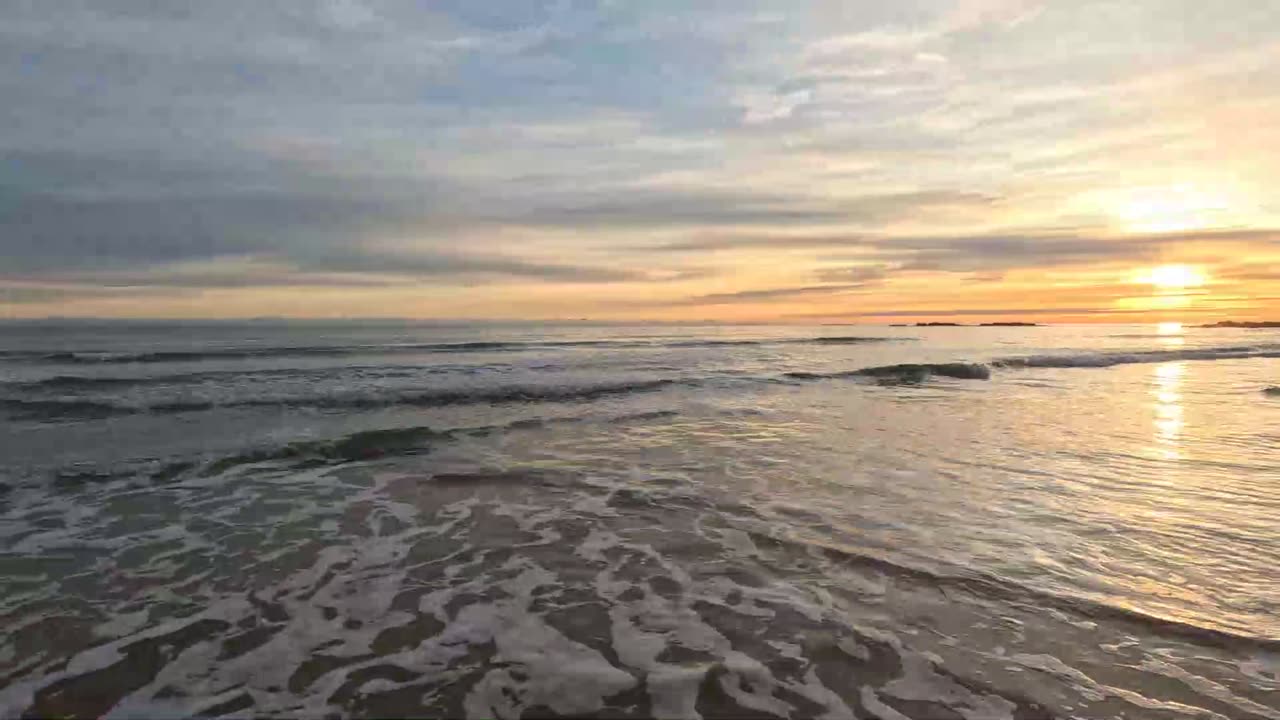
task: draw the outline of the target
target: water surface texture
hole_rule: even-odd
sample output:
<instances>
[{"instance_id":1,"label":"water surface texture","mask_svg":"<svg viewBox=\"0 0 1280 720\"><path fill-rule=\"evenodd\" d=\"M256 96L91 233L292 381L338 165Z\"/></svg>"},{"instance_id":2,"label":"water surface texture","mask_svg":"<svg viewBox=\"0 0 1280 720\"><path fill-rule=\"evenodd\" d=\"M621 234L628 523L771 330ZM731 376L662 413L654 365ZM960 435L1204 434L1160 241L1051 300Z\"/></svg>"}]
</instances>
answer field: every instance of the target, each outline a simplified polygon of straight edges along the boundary
<instances>
[{"instance_id":1,"label":"water surface texture","mask_svg":"<svg viewBox=\"0 0 1280 720\"><path fill-rule=\"evenodd\" d=\"M0 340L0 568L0 715L166 717L178 715L754 717L905 718L1280 718L1280 396L1280 335L1277 331L1120 326L1010 328L762 327L553 328L239 324L235 325L5 325Z\"/></svg>"}]
</instances>

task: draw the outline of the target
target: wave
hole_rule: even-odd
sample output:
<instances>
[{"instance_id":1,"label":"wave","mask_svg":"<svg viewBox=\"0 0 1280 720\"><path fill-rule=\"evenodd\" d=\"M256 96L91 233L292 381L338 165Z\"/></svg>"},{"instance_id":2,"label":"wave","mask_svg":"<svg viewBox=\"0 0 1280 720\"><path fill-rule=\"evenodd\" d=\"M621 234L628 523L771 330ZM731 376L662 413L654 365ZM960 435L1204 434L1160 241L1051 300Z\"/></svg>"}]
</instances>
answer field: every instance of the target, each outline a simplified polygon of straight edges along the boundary
<instances>
[{"instance_id":1,"label":"wave","mask_svg":"<svg viewBox=\"0 0 1280 720\"><path fill-rule=\"evenodd\" d=\"M991 366L999 368L1099 368L1125 364L1157 363L1174 361L1213 360L1280 357L1280 344L1260 345L1123 352L1115 352L1007 357L992 361Z\"/></svg>"},{"instance_id":2,"label":"wave","mask_svg":"<svg viewBox=\"0 0 1280 720\"><path fill-rule=\"evenodd\" d=\"M821 336L810 339L792 341L798 343L833 344L857 344L887 342L908 339L910 338L862 337L864 336Z\"/></svg>"},{"instance_id":3,"label":"wave","mask_svg":"<svg viewBox=\"0 0 1280 720\"><path fill-rule=\"evenodd\" d=\"M142 386L187 384L226 379L261 378L313 379L320 380L333 377L335 368L312 369L283 368L281 369L221 370L133 377L119 376L58 375L32 381L0 381L0 386L25 391L89 391ZM426 374L441 374L454 373L473 374L493 366L443 366L421 367L363 365L344 365L339 369L344 372L374 371L380 377L411 377Z\"/></svg>"},{"instance_id":4,"label":"wave","mask_svg":"<svg viewBox=\"0 0 1280 720\"><path fill-rule=\"evenodd\" d=\"M104 419L115 416L131 414L137 411L130 408L109 403L84 400L29 400L9 398L0 398L0 406L13 420L30 420L43 421Z\"/></svg>"},{"instance_id":5,"label":"wave","mask_svg":"<svg viewBox=\"0 0 1280 720\"><path fill-rule=\"evenodd\" d=\"M855 344L900 341L905 338L871 337L825 337L771 340L765 339L617 340L539 341L475 341L467 342L265 347L257 348L221 348L136 352L118 352L99 350L61 351L0 351L0 360L60 364L141 364L307 357L340 357L358 355L499 352L513 352L565 348L675 348L752 346L782 344Z\"/></svg>"},{"instance_id":6,"label":"wave","mask_svg":"<svg viewBox=\"0 0 1280 720\"><path fill-rule=\"evenodd\" d=\"M856 370L832 373L792 372L785 373L783 377L802 380L815 380L854 377L865 377L872 378L887 384L913 384L923 382L934 376L939 376L959 379L982 380L990 379L990 369L985 365L977 363L956 363L922 364L909 363L861 368Z\"/></svg>"},{"instance_id":7,"label":"wave","mask_svg":"<svg viewBox=\"0 0 1280 720\"><path fill-rule=\"evenodd\" d=\"M0 407L14 412L19 419L40 421L89 420L129 414L177 414L226 409L264 408L308 408L324 410L366 410L402 406L439 407L456 405L587 402L613 396L624 396L658 391L677 386L692 387L714 386L716 380L730 379L736 383L775 383L781 380L817 380L856 377L870 378L881 384L917 384L936 376L964 379L989 379L989 370L983 365L960 363L929 364L908 364L872 367L837 373L790 372L779 376L756 376L740 377L728 375L635 380L589 385L507 386L423 389L405 392L244 398L225 400L181 400L148 404L117 404L69 399L27 400L3 400Z\"/></svg>"},{"instance_id":8,"label":"wave","mask_svg":"<svg viewBox=\"0 0 1280 720\"><path fill-rule=\"evenodd\" d=\"M390 456L410 455L429 451L432 442L448 439L458 433L453 431L440 432L431 428L418 426L380 429L358 432L333 439L296 441L277 446L257 448L225 456L163 461L141 461L110 469L78 466L52 472L53 483L61 489L73 489L84 485L123 480L145 479L154 482L167 482L189 477L213 477L243 465L287 461L291 470L309 466L373 460Z\"/></svg>"},{"instance_id":9,"label":"wave","mask_svg":"<svg viewBox=\"0 0 1280 720\"><path fill-rule=\"evenodd\" d=\"M298 441L274 448L262 449L225 457L209 463L201 470L201 474L207 476L217 475L239 465L279 460L337 462L371 460L392 455L405 455L429 450L429 441L446 438L450 435L425 427L404 427L357 432L334 440Z\"/></svg>"},{"instance_id":10,"label":"wave","mask_svg":"<svg viewBox=\"0 0 1280 720\"><path fill-rule=\"evenodd\" d=\"M143 479L158 483L193 477L214 477L244 465L284 462L289 469L367 461L427 453L443 442L560 425L593 422L620 424L666 419L679 416L677 411L663 410L600 416L569 416L523 419L504 424L440 429L423 426L390 427L356 432L335 438L298 440L275 446L264 446L226 455L189 457L181 459L158 459L136 460L111 468L76 465L53 471L49 474L56 485L63 489L105 482Z\"/></svg>"},{"instance_id":11,"label":"wave","mask_svg":"<svg viewBox=\"0 0 1280 720\"><path fill-rule=\"evenodd\" d=\"M137 405L62 399L40 400L0 399L0 408L8 411L15 419L45 421L104 419L111 416L137 414L177 414L212 410L273 407L312 408L326 410L362 410L400 406L442 407L450 405L579 402L654 391L681 384L694 386L698 380L655 379L594 385L533 387L527 386L501 386L486 388L425 390L387 394L322 395L272 398L258 397L221 402L210 400L186 400Z\"/></svg>"},{"instance_id":12,"label":"wave","mask_svg":"<svg viewBox=\"0 0 1280 720\"><path fill-rule=\"evenodd\" d=\"M754 346L767 344L767 341L753 340L691 340L689 341L677 341L666 343L665 346L678 348L699 347L713 347ZM664 344L656 344L655 346L663 346Z\"/></svg>"},{"instance_id":13,"label":"wave","mask_svg":"<svg viewBox=\"0 0 1280 720\"><path fill-rule=\"evenodd\" d=\"M224 401L206 400L183 400L140 405L73 399L0 399L0 407L16 419L42 421L86 420L138 413L164 414L198 412L221 408L292 407L331 410L357 410L401 406L427 407L476 404L584 402L609 397L657 391L676 386L694 387L717 386L714 381L728 378L738 382L812 381L862 377L884 385L917 385L937 376L963 380L990 380L993 369L1069 368L1104 368L1123 364L1180 361L1280 357L1280 345L1242 346L1115 353L1093 353L1008 357L996 359L987 364L964 362L936 363L904 363L833 372L792 371L777 375L738 376L728 372L710 376L635 380L589 385L509 386L428 389L398 392L241 398ZM167 382L200 374L137 379L101 377L61 376L19 385L27 389L65 390L106 388L133 383ZM318 380L328 377L329 370L276 370L286 374L312 373ZM1280 389L1270 388L1263 391L1270 396L1280 395ZM430 368L405 372L433 372Z\"/></svg>"},{"instance_id":14,"label":"wave","mask_svg":"<svg viewBox=\"0 0 1280 720\"><path fill-rule=\"evenodd\" d=\"M519 386L501 385L487 387L422 389L408 391L266 397L261 396L226 400L196 399L140 404L63 398L34 400L10 398L0 400L0 409L7 410L14 419L50 422L58 421L103 419L119 415L144 414L179 414L225 409L268 408L305 408L325 410L366 410L402 406L439 407L459 405L586 402L609 397L654 392L677 386L690 387L716 386L716 380L731 380L735 383L773 383L790 380L822 380L859 377L872 379L879 384L920 384L935 376L972 380L989 380L990 372L985 365L968 363L877 365L836 373L789 372L781 375L736 376L730 373L697 377L659 378L584 385ZM98 378L75 376L60 376L36 382L38 388L57 390L106 388L118 384L125 385L136 381L126 378ZM165 382L167 378L144 378L135 382ZM325 371L311 371L322 377Z\"/></svg>"},{"instance_id":15,"label":"wave","mask_svg":"<svg viewBox=\"0 0 1280 720\"><path fill-rule=\"evenodd\" d=\"M144 364L190 362L213 360L236 360L309 357L341 357L359 355L489 352L513 351L552 347L577 347L622 344L611 341L589 341L554 343L486 342L475 342L372 345L314 346L243 348L215 348L198 350L152 351L136 353L103 351L11 352L0 354L0 359L15 361L92 365L111 364Z\"/></svg>"},{"instance_id":16,"label":"wave","mask_svg":"<svg viewBox=\"0 0 1280 720\"><path fill-rule=\"evenodd\" d=\"M298 405L323 409L368 409L393 406L424 406L433 407L470 404L492 404L587 401L617 395L627 395L658 390L684 382L673 379L656 379L652 380L581 386L515 387L508 386L459 390L443 389L418 391L388 395L361 395L273 400L269 399L253 399L227 403L225 407L262 407ZM211 409L216 404L198 401L189 403L170 403L151 406L152 411L161 413Z\"/></svg>"},{"instance_id":17,"label":"wave","mask_svg":"<svg viewBox=\"0 0 1280 720\"><path fill-rule=\"evenodd\" d=\"M473 352L518 349L518 344L490 342L471 342L465 343L391 345L319 346L214 349L169 351L153 351L137 353L97 351L88 351L11 354L7 358L58 364L142 364L192 362L211 360L233 360L310 357L339 357L355 355L442 352Z\"/></svg>"},{"instance_id":18,"label":"wave","mask_svg":"<svg viewBox=\"0 0 1280 720\"><path fill-rule=\"evenodd\" d=\"M795 344L862 344L901 341L908 338L876 337L864 336L817 336L819 337L770 340L701 340L679 341L665 344L671 347L702 347L735 346L786 345Z\"/></svg>"},{"instance_id":19,"label":"wave","mask_svg":"<svg viewBox=\"0 0 1280 720\"><path fill-rule=\"evenodd\" d=\"M132 378L128 377L102 377L59 375L39 380L19 382L2 382L1 384L24 390L88 390L156 384L163 384L167 378L153 377Z\"/></svg>"},{"instance_id":20,"label":"wave","mask_svg":"<svg viewBox=\"0 0 1280 720\"><path fill-rule=\"evenodd\" d=\"M976 596L1041 609L1050 608L1085 618L1141 625L1144 629L1229 649L1247 648L1269 652L1280 651L1280 639L1255 636L1159 616L1078 596L1066 596L1027 586L1003 577L967 568L958 568L955 574L908 565L904 562L810 538L792 538L749 532L750 537L758 548L808 553L815 549L832 562L868 569L901 580L922 584L932 590L960 590Z\"/></svg>"}]
</instances>

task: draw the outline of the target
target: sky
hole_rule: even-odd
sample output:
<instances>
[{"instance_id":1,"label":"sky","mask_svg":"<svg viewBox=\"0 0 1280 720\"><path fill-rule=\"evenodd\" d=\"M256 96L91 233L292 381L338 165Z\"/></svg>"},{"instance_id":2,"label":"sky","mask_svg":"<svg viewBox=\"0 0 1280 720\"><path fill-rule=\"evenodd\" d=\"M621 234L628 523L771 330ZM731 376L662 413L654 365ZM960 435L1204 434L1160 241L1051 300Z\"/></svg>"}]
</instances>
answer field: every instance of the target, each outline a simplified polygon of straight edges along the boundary
<instances>
[{"instance_id":1,"label":"sky","mask_svg":"<svg viewBox=\"0 0 1280 720\"><path fill-rule=\"evenodd\" d=\"M372 317L887 323L921 321L1150 322L1280 319L1280 20L1280 3L1256 0L844 0L556 0L322 0L171 3L154 0L9 0L0 27L0 317Z\"/></svg>"}]
</instances>

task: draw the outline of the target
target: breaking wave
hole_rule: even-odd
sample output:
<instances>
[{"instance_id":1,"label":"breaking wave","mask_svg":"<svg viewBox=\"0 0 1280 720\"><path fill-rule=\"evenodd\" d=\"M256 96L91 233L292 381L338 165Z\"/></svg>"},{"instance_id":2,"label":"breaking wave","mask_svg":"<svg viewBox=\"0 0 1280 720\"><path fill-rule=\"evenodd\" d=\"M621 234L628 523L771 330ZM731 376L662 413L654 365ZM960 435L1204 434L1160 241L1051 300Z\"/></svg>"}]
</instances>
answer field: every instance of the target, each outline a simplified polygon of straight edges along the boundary
<instances>
[{"instance_id":1,"label":"breaking wave","mask_svg":"<svg viewBox=\"0 0 1280 720\"><path fill-rule=\"evenodd\" d=\"M428 343L315 346L295 346L248 348L211 348L195 350L131 352L89 351L0 351L0 360L60 364L110 364L191 362L211 360L238 360L272 358L321 357L339 357L363 355L494 352L513 352L562 348L684 348L734 346L757 346L783 344L857 344L901 341L909 338L845 336L823 336L814 338L721 340L717 339L665 340L602 340L525 342L513 341L482 341L447 343Z\"/></svg>"},{"instance_id":2,"label":"breaking wave","mask_svg":"<svg viewBox=\"0 0 1280 720\"><path fill-rule=\"evenodd\" d=\"M588 422L619 424L664 420L679 416L678 411L660 410L601 416L585 416L577 415L519 420L502 424L440 429L424 426L389 427L356 432L334 438L302 439L276 445L265 445L226 455L140 460L111 468L88 465L65 466L51 472L54 482L64 489L95 483L140 478L155 482L164 482L189 477L213 477L243 466L264 463L283 463L290 469L365 461L429 453L434 446L453 440L481 437L509 432Z\"/></svg>"},{"instance_id":3,"label":"breaking wave","mask_svg":"<svg viewBox=\"0 0 1280 720\"><path fill-rule=\"evenodd\" d=\"M0 407L13 419L51 421L70 419L82 420L87 419L102 419L118 415L134 414L134 409L110 403L85 400L29 400L9 398L0 398Z\"/></svg>"},{"instance_id":4,"label":"breaking wave","mask_svg":"<svg viewBox=\"0 0 1280 720\"><path fill-rule=\"evenodd\" d=\"M205 399L136 404L63 398L38 400L0 399L0 407L18 419L44 421L95 419L140 413L175 414L208 411L217 409L283 407L357 411L402 406L439 407L460 405L587 402L609 397L655 392L674 387L707 387L726 380L735 383L774 383L781 381L865 378L880 384L919 384L935 376L963 379L990 379L990 370L982 364L945 363L941 364L904 364L863 368L847 372L829 373L790 372L777 376L752 376L716 375L697 377L649 379L587 385L520 386L503 385L487 387L422 389L410 391L239 398L222 401ZM108 386L118 378L75 378L62 380L60 385L75 385L84 381L90 390L98 383Z\"/></svg>"},{"instance_id":5,"label":"breaking wave","mask_svg":"<svg viewBox=\"0 0 1280 720\"><path fill-rule=\"evenodd\" d=\"M784 376L792 379L809 380L861 377L873 378L885 384L908 384L924 382L933 376L948 377L958 379L985 380L990 379L990 369L985 365L977 363L956 363L922 364L909 363L863 368L856 370L834 373L790 372Z\"/></svg>"},{"instance_id":6,"label":"breaking wave","mask_svg":"<svg viewBox=\"0 0 1280 720\"><path fill-rule=\"evenodd\" d=\"M497 385L460 388L448 387L395 391L284 396L258 396L223 400L185 399L147 404L73 397L0 398L0 409L15 419L42 421L97 419L140 413L190 413L222 408L291 407L330 410L358 410L402 406L435 407L476 404L551 403L585 402L610 397L655 392L675 387L718 387L725 380L738 384L851 379L862 379L881 385L915 385L937 377L965 380L990 380L993 369L1078 368L1105 368L1117 365L1192 360L1203 361L1258 358L1280 358L1280 344L1209 348L1003 357L988 362L908 363L866 367L836 372L789 371L778 375L741 375L722 373L694 377L634 379L608 383L577 385ZM134 384L163 384L208 376L237 375L230 371L144 378L57 376L43 380L10 384L29 391L93 391ZM466 367L389 369L394 374L470 372ZM314 373L320 378L331 370L282 370L277 372L293 375ZM1270 396L1280 395L1280 389L1270 387L1262 392ZM858 342L866 339L841 338L837 342Z\"/></svg>"},{"instance_id":7,"label":"breaking wave","mask_svg":"<svg viewBox=\"0 0 1280 720\"><path fill-rule=\"evenodd\" d=\"M32 400L0 399L0 407L16 419L46 421L81 420L142 413L175 414L223 409L277 407L308 408L327 410L360 410L403 406L436 407L476 404L555 403L589 401L607 397L651 392L677 385L697 385L699 380L654 379L650 380L591 385L530 387L510 386L463 389L434 389L380 394L376 393L246 398L220 402L212 400L183 400L150 404L130 404L68 399Z\"/></svg>"},{"instance_id":8,"label":"breaking wave","mask_svg":"<svg viewBox=\"0 0 1280 720\"><path fill-rule=\"evenodd\" d=\"M31 381L0 381L0 385L25 391L91 391L143 386L187 384L228 379L257 378L277 378L322 380L333 376L335 370L328 368L310 370L294 368L282 369L226 370L129 377L124 376L58 375ZM455 365L426 367L376 366L347 365L340 368L344 372L373 371L381 378L453 373L469 374L492 368L492 366L459 366Z\"/></svg>"},{"instance_id":9,"label":"breaking wave","mask_svg":"<svg viewBox=\"0 0 1280 720\"><path fill-rule=\"evenodd\" d=\"M5 359L61 364L143 364L189 362L213 360L241 360L274 358L335 357L413 353L478 352L516 350L543 346L501 342L466 342L421 344L276 347L252 348L214 348L197 350L155 351L137 353L98 351L59 352L10 354Z\"/></svg>"}]
</instances>

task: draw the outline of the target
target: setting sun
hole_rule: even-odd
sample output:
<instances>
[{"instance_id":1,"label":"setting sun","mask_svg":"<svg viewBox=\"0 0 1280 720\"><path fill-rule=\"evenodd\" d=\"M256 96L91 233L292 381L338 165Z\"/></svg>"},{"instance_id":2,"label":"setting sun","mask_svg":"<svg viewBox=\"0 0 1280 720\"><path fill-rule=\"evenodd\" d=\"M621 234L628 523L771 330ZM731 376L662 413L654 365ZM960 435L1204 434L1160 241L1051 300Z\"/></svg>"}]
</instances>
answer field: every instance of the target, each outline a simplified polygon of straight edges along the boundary
<instances>
[{"instance_id":1,"label":"setting sun","mask_svg":"<svg viewBox=\"0 0 1280 720\"><path fill-rule=\"evenodd\" d=\"M1186 265L1166 265L1142 270L1137 273L1135 280L1140 283L1153 285L1158 288L1174 289L1200 286L1206 282L1205 273L1199 268Z\"/></svg>"}]
</instances>

